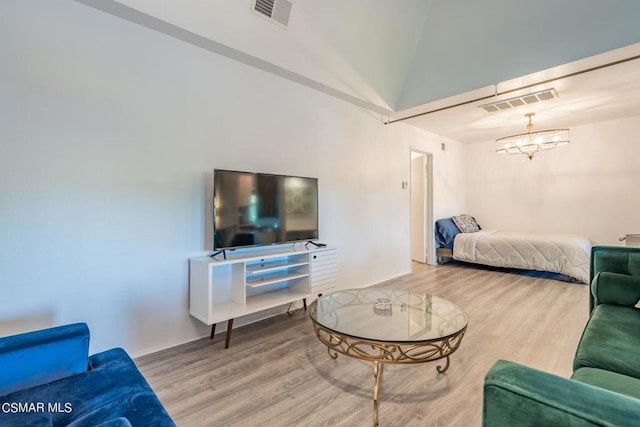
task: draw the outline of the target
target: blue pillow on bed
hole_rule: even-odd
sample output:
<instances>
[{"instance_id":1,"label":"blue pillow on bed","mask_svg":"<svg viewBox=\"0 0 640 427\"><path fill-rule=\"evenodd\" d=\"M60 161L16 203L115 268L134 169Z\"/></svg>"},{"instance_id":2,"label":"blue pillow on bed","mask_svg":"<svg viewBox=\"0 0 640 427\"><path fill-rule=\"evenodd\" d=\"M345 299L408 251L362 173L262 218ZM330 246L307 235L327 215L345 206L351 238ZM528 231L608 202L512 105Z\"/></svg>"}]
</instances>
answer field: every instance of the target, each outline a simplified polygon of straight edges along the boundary
<instances>
[{"instance_id":1,"label":"blue pillow on bed","mask_svg":"<svg viewBox=\"0 0 640 427\"><path fill-rule=\"evenodd\" d=\"M449 249L453 249L453 243L456 235L461 232L451 218L446 218L444 219L440 219L436 221L435 237L437 242L440 247L444 247Z\"/></svg>"}]
</instances>

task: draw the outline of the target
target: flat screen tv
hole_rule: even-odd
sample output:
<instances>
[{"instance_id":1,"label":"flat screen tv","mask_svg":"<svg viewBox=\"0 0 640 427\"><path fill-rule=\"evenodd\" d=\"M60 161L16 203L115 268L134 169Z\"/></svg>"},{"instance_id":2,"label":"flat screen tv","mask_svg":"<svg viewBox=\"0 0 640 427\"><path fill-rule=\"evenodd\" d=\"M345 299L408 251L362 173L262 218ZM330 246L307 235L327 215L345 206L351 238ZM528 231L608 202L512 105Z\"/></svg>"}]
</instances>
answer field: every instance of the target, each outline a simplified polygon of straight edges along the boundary
<instances>
[{"instance_id":1,"label":"flat screen tv","mask_svg":"<svg viewBox=\"0 0 640 427\"><path fill-rule=\"evenodd\" d=\"M317 178L278 175L214 169L214 251L245 247L309 241L318 239L318 182Z\"/></svg>"}]
</instances>

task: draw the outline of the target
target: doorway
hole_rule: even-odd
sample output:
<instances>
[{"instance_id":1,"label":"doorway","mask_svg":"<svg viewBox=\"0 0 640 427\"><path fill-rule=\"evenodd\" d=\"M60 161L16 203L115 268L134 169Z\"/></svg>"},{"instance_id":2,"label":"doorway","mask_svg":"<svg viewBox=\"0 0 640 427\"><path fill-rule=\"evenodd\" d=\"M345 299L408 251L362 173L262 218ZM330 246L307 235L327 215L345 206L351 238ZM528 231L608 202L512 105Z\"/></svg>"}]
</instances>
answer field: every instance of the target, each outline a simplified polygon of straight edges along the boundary
<instances>
[{"instance_id":1,"label":"doorway","mask_svg":"<svg viewBox=\"0 0 640 427\"><path fill-rule=\"evenodd\" d=\"M410 194L411 230L410 234L411 246L411 254L412 260L421 263L436 265L433 211L433 154L411 149L410 184Z\"/></svg>"}]
</instances>

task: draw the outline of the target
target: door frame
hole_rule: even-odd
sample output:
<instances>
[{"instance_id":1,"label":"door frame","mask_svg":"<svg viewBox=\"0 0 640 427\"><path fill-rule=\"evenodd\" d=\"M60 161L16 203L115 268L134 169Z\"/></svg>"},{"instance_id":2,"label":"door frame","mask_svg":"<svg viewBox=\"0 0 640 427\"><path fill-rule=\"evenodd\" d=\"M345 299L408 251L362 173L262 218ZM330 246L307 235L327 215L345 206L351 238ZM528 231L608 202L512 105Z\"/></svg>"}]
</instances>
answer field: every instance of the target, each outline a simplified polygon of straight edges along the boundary
<instances>
[{"instance_id":1,"label":"door frame","mask_svg":"<svg viewBox=\"0 0 640 427\"><path fill-rule=\"evenodd\" d=\"M425 182L423 186L423 192L422 196L424 204L424 217L425 225L424 230L425 236L423 236L426 243L427 254L425 258L428 265L437 265L436 258L434 227L433 190L433 154L422 150L411 147L409 154L409 163L410 171L409 176L411 177L411 173L413 153L424 156L426 169L425 176ZM411 253L411 242L414 237L411 227L411 218L412 212L411 205L413 201L411 198L412 196L410 191L410 238L409 243L411 260L413 260Z\"/></svg>"}]
</instances>

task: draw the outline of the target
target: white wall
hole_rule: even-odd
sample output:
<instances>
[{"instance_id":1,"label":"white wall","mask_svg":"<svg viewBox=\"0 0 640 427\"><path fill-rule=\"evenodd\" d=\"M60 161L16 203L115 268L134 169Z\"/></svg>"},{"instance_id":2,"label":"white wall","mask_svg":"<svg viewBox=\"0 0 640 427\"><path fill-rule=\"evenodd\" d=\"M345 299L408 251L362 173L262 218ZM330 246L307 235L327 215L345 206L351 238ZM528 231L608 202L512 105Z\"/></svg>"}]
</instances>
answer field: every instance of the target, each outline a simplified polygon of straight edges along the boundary
<instances>
[{"instance_id":1,"label":"white wall","mask_svg":"<svg viewBox=\"0 0 640 427\"><path fill-rule=\"evenodd\" d=\"M525 155L510 156L495 154L493 142L470 145L466 153L467 175L467 209L485 229L496 229L522 231L570 233L585 235L595 244L620 244L616 239L627 233L640 233L640 199L638 195L638 184L640 180L640 145L636 136L640 133L640 117L632 117L571 128L571 144L538 154L531 162Z\"/></svg>"},{"instance_id":2,"label":"white wall","mask_svg":"<svg viewBox=\"0 0 640 427\"><path fill-rule=\"evenodd\" d=\"M383 125L378 116L306 88L70 1L30 2L0 2L0 261L0 335L26 329L82 321L90 324L92 353L119 345L136 355L206 335L208 328L188 315L188 257L205 255L205 180L214 167L319 177L321 240L339 247L339 280L342 287L364 286L410 271L409 220L409 190L401 190L401 181L409 181L410 147L434 153L435 213L458 212L463 199L464 175L459 144L449 141L445 152L439 151L441 138L403 124Z\"/></svg>"},{"instance_id":3,"label":"white wall","mask_svg":"<svg viewBox=\"0 0 640 427\"><path fill-rule=\"evenodd\" d=\"M289 22L286 29L273 24L251 10L252 1L192 0L169 1L129 0L117 0L122 4L253 56L265 60L349 94L367 100L389 110L396 102L422 30L431 2L423 0L403 0L400 8L396 2L379 1L371 8L371 0L353 0L293 1ZM101 0L102 6L115 0Z\"/></svg>"}]
</instances>

